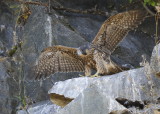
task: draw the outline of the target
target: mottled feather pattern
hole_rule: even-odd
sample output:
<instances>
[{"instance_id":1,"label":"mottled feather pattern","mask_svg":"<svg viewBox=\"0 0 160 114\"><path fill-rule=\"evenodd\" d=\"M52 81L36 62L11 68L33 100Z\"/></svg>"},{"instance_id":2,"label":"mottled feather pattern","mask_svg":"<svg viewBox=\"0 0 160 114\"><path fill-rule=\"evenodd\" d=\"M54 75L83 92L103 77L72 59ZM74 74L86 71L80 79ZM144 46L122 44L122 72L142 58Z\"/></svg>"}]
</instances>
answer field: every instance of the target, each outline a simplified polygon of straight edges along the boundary
<instances>
[{"instance_id":1,"label":"mottled feather pattern","mask_svg":"<svg viewBox=\"0 0 160 114\"><path fill-rule=\"evenodd\" d=\"M99 31L92 42L92 43L87 54L78 54L79 50L77 52L77 48L73 48L59 45L46 48L43 50L38 60L38 62L34 68L36 79L39 79L44 78L48 76L57 72L84 72L85 70L85 75L90 75L91 73L91 69L96 69L98 74L99 73L105 75L122 71L115 63L111 61L110 56L117 46L125 37L129 31L136 28L145 18L147 13L145 11L141 10L132 10L134 11L130 11L117 14L107 19L102 25Z\"/></svg>"},{"instance_id":2,"label":"mottled feather pattern","mask_svg":"<svg viewBox=\"0 0 160 114\"><path fill-rule=\"evenodd\" d=\"M36 79L40 79L43 76L48 76L57 72L84 72L84 65L83 61L80 60L79 57L75 51L74 47L72 51L71 52L71 48L66 47L66 50L64 46L53 46L55 47L50 47L47 49L43 50L42 54L40 56L37 64L34 69L35 71Z\"/></svg>"},{"instance_id":3,"label":"mottled feather pattern","mask_svg":"<svg viewBox=\"0 0 160 114\"><path fill-rule=\"evenodd\" d=\"M96 53L98 54L94 54L94 58L97 64L97 72L104 75L106 74L110 74L112 72L116 72L114 73L121 71L121 70L115 63L110 60L110 54L114 51L117 46L125 37L129 31L136 28L145 18L147 14L145 11L141 10L133 10L135 11L130 11L122 13L112 16L104 22L102 26L96 36L92 42L92 47L97 51ZM103 54L103 58L98 56L102 56ZM105 51L106 50L108 51Z\"/></svg>"},{"instance_id":4,"label":"mottled feather pattern","mask_svg":"<svg viewBox=\"0 0 160 114\"><path fill-rule=\"evenodd\" d=\"M138 25L136 24L138 24L145 18L146 12L147 11L139 10L133 10L135 11L130 11L122 13L120 13L116 15L109 18L106 22L109 26L109 24L112 25L116 25L116 27L124 29L132 29Z\"/></svg>"},{"instance_id":5,"label":"mottled feather pattern","mask_svg":"<svg viewBox=\"0 0 160 114\"><path fill-rule=\"evenodd\" d=\"M114 50L117 46L123 39L127 34L130 30L134 29L144 20L146 13L145 11L141 10L133 10L135 11L130 11L122 13L120 13L116 15L112 16L104 22L98 33L92 43L95 45L99 44L99 41L98 41L101 36L102 33L103 35L105 31L106 32L105 39L103 42L107 42L105 44L105 48L106 48L112 52L114 51Z\"/></svg>"}]
</instances>

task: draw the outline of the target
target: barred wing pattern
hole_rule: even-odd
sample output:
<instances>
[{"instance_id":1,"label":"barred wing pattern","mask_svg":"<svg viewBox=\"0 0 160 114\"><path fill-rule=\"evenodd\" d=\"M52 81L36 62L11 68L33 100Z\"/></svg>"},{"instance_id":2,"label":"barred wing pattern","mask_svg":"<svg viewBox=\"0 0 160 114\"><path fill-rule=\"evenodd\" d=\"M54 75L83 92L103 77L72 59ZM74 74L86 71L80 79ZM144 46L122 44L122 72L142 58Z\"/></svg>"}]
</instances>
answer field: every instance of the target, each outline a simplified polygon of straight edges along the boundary
<instances>
[{"instance_id":1,"label":"barred wing pattern","mask_svg":"<svg viewBox=\"0 0 160 114\"><path fill-rule=\"evenodd\" d=\"M120 43L130 30L134 29L143 21L146 16L147 13L145 11L141 10L134 10L132 11L131 11L120 13L116 15L112 16L105 21L101 27L95 38L91 43L97 47L101 47L102 48L110 51L111 54L119 43Z\"/></svg>"},{"instance_id":2,"label":"barred wing pattern","mask_svg":"<svg viewBox=\"0 0 160 114\"><path fill-rule=\"evenodd\" d=\"M91 47L89 50L91 54L83 55L78 55L77 53L77 49L64 46L55 46L44 49L40 56L37 64L34 68L34 72L37 80L38 79L44 78L46 77L57 72L83 72L86 70L87 73L86 67L86 65L90 72L91 67L96 68L97 72L98 73L102 74L106 74L110 72L114 72L117 68L117 66L111 62L110 58L108 58L111 53L113 52L116 47L123 39L127 33L131 30L135 28L143 21L146 16L147 12L146 14L143 10L134 10L126 12L117 14L117 15L112 16L104 22L96 36L92 42Z\"/></svg>"},{"instance_id":3,"label":"barred wing pattern","mask_svg":"<svg viewBox=\"0 0 160 114\"><path fill-rule=\"evenodd\" d=\"M40 56L37 64L34 68L35 76L36 76L35 80L36 79L46 78L44 77L48 76L57 72L84 72L84 67L83 60L82 62L80 57L71 51L72 50L72 48L70 48L71 50L67 50L64 46L59 47L61 48L56 48L59 46L53 46L55 47L46 48L45 51L42 52ZM73 48L74 52L77 49Z\"/></svg>"}]
</instances>

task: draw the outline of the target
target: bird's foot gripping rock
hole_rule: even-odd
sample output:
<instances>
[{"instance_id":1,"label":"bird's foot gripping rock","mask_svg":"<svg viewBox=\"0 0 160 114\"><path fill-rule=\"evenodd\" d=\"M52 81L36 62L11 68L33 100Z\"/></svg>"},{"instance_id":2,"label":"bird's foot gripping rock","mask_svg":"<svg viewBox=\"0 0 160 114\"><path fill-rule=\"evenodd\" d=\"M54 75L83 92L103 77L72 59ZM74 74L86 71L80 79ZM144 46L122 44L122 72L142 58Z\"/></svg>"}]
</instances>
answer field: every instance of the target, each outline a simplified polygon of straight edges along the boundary
<instances>
[{"instance_id":1,"label":"bird's foot gripping rock","mask_svg":"<svg viewBox=\"0 0 160 114\"><path fill-rule=\"evenodd\" d=\"M83 75L79 74L80 77L90 77L90 75Z\"/></svg>"},{"instance_id":2,"label":"bird's foot gripping rock","mask_svg":"<svg viewBox=\"0 0 160 114\"><path fill-rule=\"evenodd\" d=\"M80 77L92 77L90 78L98 77L102 77L98 74L100 73L97 73L93 75L83 75L79 74Z\"/></svg>"},{"instance_id":3,"label":"bird's foot gripping rock","mask_svg":"<svg viewBox=\"0 0 160 114\"><path fill-rule=\"evenodd\" d=\"M80 77L85 77L85 75L83 75L79 74Z\"/></svg>"},{"instance_id":4,"label":"bird's foot gripping rock","mask_svg":"<svg viewBox=\"0 0 160 114\"><path fill-rule=\"evenodd\" d=\"M93 75L88 76L92 78L97 77L102 77L97 73Z\"/></svg>"}]
</instances>

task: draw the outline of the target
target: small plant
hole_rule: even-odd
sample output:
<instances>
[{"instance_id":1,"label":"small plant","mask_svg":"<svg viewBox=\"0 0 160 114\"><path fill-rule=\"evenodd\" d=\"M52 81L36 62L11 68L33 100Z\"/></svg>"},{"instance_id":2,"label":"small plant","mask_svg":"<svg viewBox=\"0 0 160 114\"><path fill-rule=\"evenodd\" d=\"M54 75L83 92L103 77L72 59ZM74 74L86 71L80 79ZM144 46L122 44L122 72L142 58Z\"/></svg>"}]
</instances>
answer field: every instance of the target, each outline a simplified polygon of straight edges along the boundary
<instances>
[{"instance_id":1,"label":"small plant","mask_svg":"<svg viewBox=\"0 0 160 114\"><path fill-rule=\"evenodd\" d=\"M18 42L18 44L13 46L12 49L8 50L7 54L8 54L9 57L12 57L16 52L18 48L21 49L22 43L23 42Z\"/></svg>"},{"instance_id":2,"label":"small plant","mask_svg":"<svg viewBox=\"0 0 160 114\"><path fill-rule=\"evenodd\" d=\"M152 6L156 6L158 2L157 2L154 0L144 0L144 4L146 5L147 4Z\"/></svg>"},{"instance_id":3,"label":"small plant","mask_svg":"<svg viewBox=\"0 0 160 114\"><path fill-rule=\"evenodd\" d=\"M25 96L21 97L23 96L16 96L16 97L20 103L20 107L18 108L22 109L26 109L27 107L27 102L26 101L27 97Z\"/></svg>"},{"instance_id":4,"label":"small plant","mask_svg":"<svg viewBox=\"0 0 160 114\"><path fill-rule=\"evenodd\" d=\"M156 6L158 3L158 1L154 0L143 0L144 5ZM132 3L133 1L134 0L129 0L129 3Z\"/></svg>"}]
</instances>

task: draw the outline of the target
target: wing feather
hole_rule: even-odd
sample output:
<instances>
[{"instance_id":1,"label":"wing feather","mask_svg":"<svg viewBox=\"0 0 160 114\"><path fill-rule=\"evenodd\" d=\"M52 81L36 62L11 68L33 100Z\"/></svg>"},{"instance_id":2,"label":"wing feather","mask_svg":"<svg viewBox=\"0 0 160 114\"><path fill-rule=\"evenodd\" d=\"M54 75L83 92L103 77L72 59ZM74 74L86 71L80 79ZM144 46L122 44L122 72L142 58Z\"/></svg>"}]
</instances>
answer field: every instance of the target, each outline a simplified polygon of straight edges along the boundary
<instances>
[{"instance_id":1,"label":"wing feather","mask_svg":"<svg viewBox=\"0 0 160 114\"><path fill-rule=\"evenodd\" d=\"M145 11L141 10L133 10L131 11L120 13L116 15L112 16L106 20L102 26L101 27L99 31L96 36L92 42L93 46L96 47L103 47L103 49L105 49L110 50L111 54L119 43L120 43L130 30L134 29L143 21L146 16L147 13Z\"/></svg>"},{"instance_id":2,"label":"wing feather","mask_svg":"<svg viewBox=\"0 0 160 114\"><path fill-rule=\"evenodd\" d=\"M70 48L63 46L54 46L46 49L42 52L38 60L38 62L36 66L34 68L35 75L35 79L39 79L47 77L57 72L84 72L84 63L82 59L77 53L75 48Z\"/></svg>"}]
</instances>

